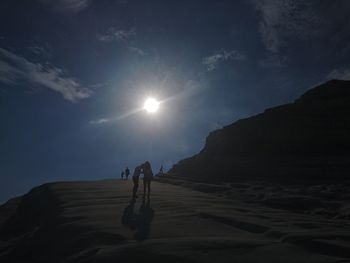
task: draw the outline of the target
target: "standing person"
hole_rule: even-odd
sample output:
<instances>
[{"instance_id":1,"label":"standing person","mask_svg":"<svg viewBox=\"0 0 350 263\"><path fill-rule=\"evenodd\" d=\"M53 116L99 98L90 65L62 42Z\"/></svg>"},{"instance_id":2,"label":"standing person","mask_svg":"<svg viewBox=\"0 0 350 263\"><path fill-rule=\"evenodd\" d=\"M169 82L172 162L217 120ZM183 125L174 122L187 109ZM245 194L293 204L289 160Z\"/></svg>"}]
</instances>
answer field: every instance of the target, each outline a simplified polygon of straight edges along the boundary
<instances>
[{"instance_id":1,"label":"standing person","mask_svg":"<svg viewBox=\"0 0 350 263\"><path fill-rule=\"evenodd\" d=\"M164 175L163 166L164 165L161 165L159 173L160 176L163 176Z\"/></svg>"},{"instance_id":2,"label":"standing person","mask_svg":"<svg viewBox=\"0 0 350 263\"><path fill-rule=\"evenodd\" d=\"M123 181L124 175L124 171L122 171L121 174L121 178Z\"/></svg>"},{"instance_id":3,"label":"standing person","mask_svg":"<svg viewBox=\"0 0 350 263\"><path fill-rule=\"evenodd\" d=\"M141 172L141 167L140 165L135 168L135 169L132 177L134 185L133 188L133 198L136 198L137 196L136 194L138 189L139 183L139 179Z\"/></svg>"},{"instance_id":4,"label":"standing person","mask_svg":"<svg viewBox=\"0 0 350 263\"><path fill-rule=\"evenodd\" d=\"M130 171L128 167L126 167L125 172L125 176L127 181L128 179L129 174L130 176Z\"/></svg>"},{"instance_id":5,"label":"standing person","mask_svg":"<svg viewBox=\"0 0 350 263\"><path fill-rule=\"evenodd\" d=\"M151 182L153 178L153 173L151 167L150 162L146 161L142 166L142 168L144 176L143 180L144 192L144 198L146 195L146 188L148 191L148 195L147 193L148 198L150 197L151 183Z\"/></svg>"}]
</instances>

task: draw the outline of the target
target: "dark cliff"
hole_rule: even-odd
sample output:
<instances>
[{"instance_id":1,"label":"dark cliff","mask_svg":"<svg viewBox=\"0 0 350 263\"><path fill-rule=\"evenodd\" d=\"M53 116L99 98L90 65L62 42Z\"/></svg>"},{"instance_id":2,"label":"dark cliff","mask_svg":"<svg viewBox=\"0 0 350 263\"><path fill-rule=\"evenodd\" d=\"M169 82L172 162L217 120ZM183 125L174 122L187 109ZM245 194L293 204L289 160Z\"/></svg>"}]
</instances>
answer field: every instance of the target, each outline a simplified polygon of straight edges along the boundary
<instances>
[{"instance_id":1,"label":"dark cliff","mask_svg":"<svg viewBox=\"0 0 350 263\"><path fill-rule=\"evenodd\" d=\"M350 81L331 80L308 91L293 103L271 108L258 115L243 119L221 129L210 133L206 140L205 146L200 153L190 158L181 161L170 170L170 174L178 175L206 181L233 181L237 179L286 179L290 180L299 179L313 180L344 179L350 175Z\"/></svg>"}]
</instances>

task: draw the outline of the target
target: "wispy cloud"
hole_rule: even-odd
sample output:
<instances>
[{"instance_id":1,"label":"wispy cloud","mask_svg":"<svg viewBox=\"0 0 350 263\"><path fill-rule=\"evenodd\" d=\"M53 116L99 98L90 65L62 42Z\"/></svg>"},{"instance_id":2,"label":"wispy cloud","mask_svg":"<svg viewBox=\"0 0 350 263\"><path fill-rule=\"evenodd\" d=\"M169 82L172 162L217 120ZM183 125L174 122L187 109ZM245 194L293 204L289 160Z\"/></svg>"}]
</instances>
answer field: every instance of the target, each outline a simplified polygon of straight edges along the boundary
<instances>
[{"instance_id":1,"label":"wispy cloud","mask_svg":"<svg viewBox=\"0 0 350 263\"><path fill-rule=\"evenodd\" d=\"M125 29L117 29L113 27L111 27L107 29L107 31L103 34L99 34L97 35L97 39L102 42L126 42L131 38L136 35L136 31L135 28Z\"/></svg>"},{"instance_id":2,"label":"wispy cloud","mask_svg":"<svg viewBox=\"0 0 350 263\"><path fill-rule=\"evenodd\" d=\"M99 125L106 124L122 120L143 110L142 108L135 108L137 109L133 109L125 113L115 117L106 117L94 120L91 120L89 123L92 125Z\"/></svg>"},{"instance_id":3,"label":"wispy cloud","mask_svg":"<svg viewBox=\"0 0 350 263\"><path fill-rule=\"evenodd\" d=\"M90 124L94 125L98 125L108 123L113 121L112 119L108 118L100 118L102 119L92 120L91 119Z\"/></svg>"},{"instance_id":4,"label":"wispy cloud","mask_svg":"<svg viewBox=\"0 0 350 263\"><path fill-rule=\"evenodd\" d=\"M86 8L91 4L92 0L37 0L40 2L47 5L53 9L53 10L63 12L77 12L82 10Z\"/></svg>"},{"instance_id":5,"label":"wispy cloud","mask_svg":"<svg viewBox=\"0 0 350 263\"><path fill-rule=\"evenodd\" d=\"M28 47L28 50L32 52L33 54L47 58L50 58L51 56L51 50L47 47L42 46L38 45L36 45Z\"/></svg>"},{"instance_id":6,"label":"wispy cloud","mask_svg":"<svg viewBox=\"0 0 350 263\"><path fill-rule=\"evenodd\" d=\"M224 50L221 50L210 56L206 57L202 59L202 64L206 67L208 71L212 71L216 69L219 65L220 64L226 61L231 60L241 61L246 60L246 56L243 54L235 50L228 51Z\"/></svg>"},{"instance_id":7,"label":"wispy cloud","mask_svg":"<svg viewBox=\"0 0 350 263\"><path fill-rule=\"evenodd\" d=\"M346 80L350 80L350 68L345 68L347 69L335 69L330 72L327 77L330 79L335 79Z\"/></svg>"},{"instance_id":8,"label":"wispy cloud","mask_svg":"<svg viewBox=\"0 0 350 263\"><path fill-rule=\"evenodd\" d=\"M143 50L139 48L135 47L130 47L128 48L131 53L141 56L144 56L148 54Z\"/></svg>"},{"instance_id":9,"label":"wispy cloud","mask_svg":"<svg viewBox=\"0 0 350 263\"><path fill-rule=\"evenodd\" d=\"M34 63L21 56L15 54L0 47L0 81L6 84L13 85L17 85L24 81L38 87L42 87L50 89L61 94L63 98L72 102L87 98L91 96L92 92L91 90L82 86L78 81L71 77L67 76L64 70L49 64Z\"/></svg>"},{"instance_id":10,"label":"wispy cloud","mask_svg":"<svg viewBox=\"0 0 350 263\"><path fill-rule=\"evenodd\" d=\"M262 38L262 40L267 50L274 53L279 52L280 48L285 44L287 38L292 36L293 38L302 39L307 39L320 33L324 22L320 15L317 12L316 6L317 2L300 0L252 0L253 5L260 15L259 28Z\"/></svg>"}]
</instances>

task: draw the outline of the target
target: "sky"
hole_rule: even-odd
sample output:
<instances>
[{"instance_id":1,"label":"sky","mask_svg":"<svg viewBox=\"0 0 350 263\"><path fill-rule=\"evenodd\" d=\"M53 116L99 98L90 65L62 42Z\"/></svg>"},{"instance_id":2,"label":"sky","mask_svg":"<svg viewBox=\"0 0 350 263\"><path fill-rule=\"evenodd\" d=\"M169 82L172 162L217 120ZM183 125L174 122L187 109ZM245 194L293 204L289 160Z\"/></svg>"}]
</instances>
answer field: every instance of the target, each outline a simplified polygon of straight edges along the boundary
<instances>
[{"instance_id":1,"label":"sky","mask_svg":"<svg viewBox=\"0 0 350 263\"><path fill-rule=\"evenodd\" d=\"M137 165L149 159L156 173L162 164L166 171L180 160L195 154L203 148L207 134L238 120L261 112L266 108L292 102L304 92L314 86L330 79L350 79L350 0L246 0L234 1L178 0L156 1L138 0L2 0L0 6L0 203L11 197L23 194L35 186L46 182L68 180L92 180L119 177L122 169L128 166L132 169ZM154 97L161 102L159 110L152 115L141 109L146 97Z\"/></svg>"}]
</instances>

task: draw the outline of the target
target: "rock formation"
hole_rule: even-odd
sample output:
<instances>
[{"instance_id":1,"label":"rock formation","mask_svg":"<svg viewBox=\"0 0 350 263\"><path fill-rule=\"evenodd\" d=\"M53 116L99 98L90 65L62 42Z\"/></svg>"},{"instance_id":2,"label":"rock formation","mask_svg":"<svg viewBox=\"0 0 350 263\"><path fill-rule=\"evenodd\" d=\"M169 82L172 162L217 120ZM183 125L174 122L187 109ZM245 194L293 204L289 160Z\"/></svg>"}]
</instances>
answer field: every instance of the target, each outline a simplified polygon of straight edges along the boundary
<instances>
[{"instance_id":1,"label":"rock formation","mask_svg":"<svg viewBox=\"0 0 350 263\"><path fill-rule=\"evenodd\" d=\"M279 106L265 110L262 114L239 120L234 123L219 130L211 132L207 138L205 146L199 154L181 161L170 170L170 174L206 181L232 181L244 179L254 180L267 179L294 180L341 180L350 177L350 81L331 80L308 91L293 103Z\"/></svg>"}]
</instances>

